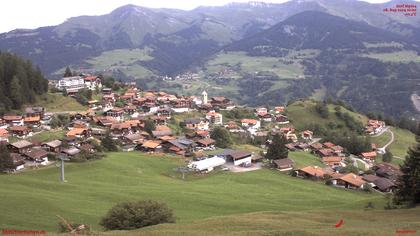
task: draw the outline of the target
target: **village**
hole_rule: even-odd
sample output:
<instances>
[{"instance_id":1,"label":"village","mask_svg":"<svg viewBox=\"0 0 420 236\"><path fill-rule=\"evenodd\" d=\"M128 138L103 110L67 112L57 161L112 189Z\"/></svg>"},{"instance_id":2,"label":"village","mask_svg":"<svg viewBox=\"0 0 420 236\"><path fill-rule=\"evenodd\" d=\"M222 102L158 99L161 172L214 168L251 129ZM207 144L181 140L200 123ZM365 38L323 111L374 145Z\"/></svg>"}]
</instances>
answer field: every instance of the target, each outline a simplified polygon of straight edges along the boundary
<instances>
[{"instance_id":1,"label":"village","mask_svg":"<svg viewBox=\"0 0 420 236\"><path fill-rule=\"evenodd\" d=\"M287 115L287 108L280 105L272 108L260 107L253 109L249 117L237 119L223 115L238 108L229 98L218 96L211 97L205 90L199 96L185 96L158 91L143 91L132 84L128 84L118 91L103 86L100 77L88 75L63 78L52 86L69 96L74 96L82 89L97 91L96 99L88 100L89 110L77 112L52 113L41 107L28 107L20 114L6 114L0 120L0 142L6 145L13 160L14 169L10 171L16 173L29 169L50 165L59 159L77 160L80 155L93 155L100 151L101 142L107 135L118 144L118 150L124 152L162 153L185 159L185 167L189 172L204 174L217 170L237 172L252 171L262 168L271 168L299 178L323 181L328 185L357 190L372 189L382 192L393 192L397 179L401 172L397 167L387 163L376 163L375 159L380 151L374 144L369 152L364 152L357 156L349 153L342 147L331 142L324 142L321 138L315 137L313 130L296 130ZM287 158L268 161L264 157L274 135L280 135L289 141L285 146L289 152L306 152L316 157L324 166L311 165L297 168L294 160ZM263 151L259 152L243 149L234 149L221 147L212 135L213 131L221 127L236 136L262 140L258 146ZM368 120L364 131L365 135L378 135L386 129L385 122L377 120ZM32 138L39 134L51 132L51 130L64 131L62 139L51 139L41 142ZM53 119L61 115L68 116L69 122L62 126L52 128ZM367 168L356 173L347 171L344 167L362 162Z\"/></svg>"}]
</instances>

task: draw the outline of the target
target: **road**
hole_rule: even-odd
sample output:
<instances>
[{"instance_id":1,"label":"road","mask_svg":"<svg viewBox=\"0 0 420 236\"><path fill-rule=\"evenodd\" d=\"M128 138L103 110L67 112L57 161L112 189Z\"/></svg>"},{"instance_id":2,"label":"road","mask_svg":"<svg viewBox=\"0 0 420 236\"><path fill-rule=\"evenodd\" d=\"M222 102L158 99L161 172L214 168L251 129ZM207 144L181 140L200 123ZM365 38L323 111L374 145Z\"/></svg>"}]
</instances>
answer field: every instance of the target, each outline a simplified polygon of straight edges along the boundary
<instances>
[{"instance_id":1,"label":"road","mask_svg":"<svg viewBox=\"0 0 420 236\"><path fill-rule=\"evenodd\" d=\"M387 127L385 131L382 132L382 134L385 132L387 132L391 134L391 140L382 147L380 148L378 148L378 153L385 154L386 152L387 147L393 143L395 138L394 135L394 133Z\"/></svg>"},{"instance_id":2,"label":"road","mask_svg":"<svg viewBox=\"0 0 420 236\"><path fill-rule=\"evenodd\" d=\"M358 167L359 169L358 163L360 162L364 164L365 166L364 170L365 169L370 169L371 166L365 161L359 158L358 158L354 155L350 155L350 159L351 158L353 162L353 166Z\"/></svg>"}]
</instances>

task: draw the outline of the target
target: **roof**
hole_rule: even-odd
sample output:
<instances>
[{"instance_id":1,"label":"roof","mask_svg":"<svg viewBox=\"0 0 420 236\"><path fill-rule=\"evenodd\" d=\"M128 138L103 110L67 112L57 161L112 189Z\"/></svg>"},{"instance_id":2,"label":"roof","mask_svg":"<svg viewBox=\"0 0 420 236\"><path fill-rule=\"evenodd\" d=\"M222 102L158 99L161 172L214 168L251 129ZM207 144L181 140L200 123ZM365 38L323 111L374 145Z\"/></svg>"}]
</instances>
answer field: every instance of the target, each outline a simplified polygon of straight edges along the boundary
<instances>
[{"instance_id":1,"label":"roof","mask_svg":"<svg viewBox=\"0 0 420 236\"><path fill-rule=\"evenodd\" d=\"M345 175L340 178L339 179L348 183L355 186L360 187L367 182L363 180L361 176L358 176L352 173L350 173Z\"/></svg>"},{"instance_id":2,"label":"roof","mask_svg":"<svg viewBox=\"0 0 420 236\"><path fill-rule=\"evenodd\" d=\"M221 116L221 114L214 111L211 111L207 113L206 116L214 117L217 116Z\"/></svg>"},{"instance_id":3,"label":"roof","mask_svg":"<svg viewBox=\"0 0 420 236\"><path fill-rule=\"evenodd\" d=\"M0 128L0 137L6 137L10 134L9 133L6 129Z\"/></svg>"},{"instance_id":4,"label":"roof","mask_svg":"<svg viewBox=\"0 0 420 236\"><path fill-rule=\"evenodd\" d=\"M376 179L373 183L381 190L384 191L390 188L390 187L394 187L395 185L391 180L384 178L380 178Z\"/></svg>"},{"instance_id":5,"label":"roof","mask_svg":"<svg viewBox=\"0 0 420 236\"><path fill-rule=\"evenodd\" d=\"M7 121L21 120L22 118L22 116L14 115L6 115L2 117L4 118L3 119Z\"/></svg>"},{"instance_id":6,"label":"roof","mask_svg":"<svg viewBox=\"0 0 420 236\"><path fill-rule=\"evenodd\" d=\"M48 152L42 149L34 149L34 148L29 151L24 153L24 155L28 157L33 160L38 160L47 156L48 154Z\"/></svg>"},{"instance_id":7,"label":"roof","mask_svg":"<svg viewBox=\"0 0 420 236\"><path fill-rule=\"evenodd\" d=\"M242 118L241 123L244 123L256 125L258 122L258 120L252 119L243 119Z\"/></svg>"},{"instance_id":8,"label":"roof","mask_svg":"<svg viewBox=\"0 0 420 236\"><path fill-rule=\"evenodd\" d=\"M326 171L325 171L321 168L317 166L306 166L308 167L301 168L300 171L304 172L312 176L323 177L326 173Z\"/></svg>"},{"instance_id":9,"label":"roof","mask_svg":"<svg viewBox=\"0 0 420 236\"><path fill-rule=\"evenodd\" d=\"M361 156L364 158L368 158L372 159L376 158L377 155L375 151L370 151L372 152L365 152L361 153Z\"/></svg>"},{"instance_id":10,"label":"roof","mask_svg":"<svg viewBox=\"0 0 420 236\"><path fill-rule=\"evenodd\" d=\"M245 151L236 151L234 150L232 151L225 156L230 156L235 160L244 158L248 156L249 156L253 155L249 152Z\"/></svg>"},{"instance_id":11,"label":"roof","mask_svg":"<svg viewBox=\"0 0 420 236\"><path fill-rule=\"evenodd\" d=\"M316 149L322 149L323 147L324 146L320 143L314 143L310 145L311 148Z\"/></svg>"},{"instance_id":12,"label":"roof","mask_svg":"<svg viewBox=\"0 0 420 236\"><path fill-rule=\"evenodd\" d=\"M144 137L140 134L128 134L124 136L125 138L131 140L131 141L142 140Z\"/></svg>"},{"instance_id":13,"label":"roof","mask_svg":"<svg viewBox=\"0 0 420 236\"><path fill-rule=\"evenodd\" d=\"M381 178L375 175L370 174L366 175L366 174L362 176L363 180L364 180L368 182L373 182L378 179Z\"/></svg>"},{"instance_id":14,"label":"roof","mask_svg":"<svg viewBox=\"0 0 420 236\"><path fill-rule=\"evenodd\" d=\"M282 159L275 160L273 161L279 169L281 167L284 166L292 166L296 163L294 161L288 158L284 158Z\"/></svg>"},{"instance_id":15,"label":"roof","mask_svg":"<svg viewBox=\"0 0 420 236\"><path fill-rule=\"evenodd\" d=\"M324 157L322 158L322 162L341 162L342 158L337 156L333 156L331 157Z\"/></svg>"},{"instance_id":16,"label":"roof","mask_svg":"<svg viewBox=\"0 0 420 236\"><path fill-rule=\"evenodd\" d=\"M62 150L62 152L70 156L73 156L79 153L80 153L80 149L79 149L75 147L73 147L66 149Z\"/></svg>"},{"instance_id":17,"label":"roof","mask_svg":"<svg viewBox=\"0 0 420 236\"><path fill-rule=\"evenodd\" d=\"M327 148L331 148L335 146L336 145L330 142L324 142L323 145Z\"/></svg>"},{"instance_id":18,"label":"roof","mask_svg":"<svg viewBox=\"0 0 420 236\"><path fill-rule=\"evenodd\" d=\"M162 125L158 125L155 127L155 131L171 131L171 129L167 126Z\"/></svg>"},{"instance_id":19,"label":"roof","mask_svg":"<svg viewBox=\"0 0 420 236\"><path fill-rule=\"evenodd\" d=\"M157 130L153 131L152 130L152 135L156 137L167 136L172 135L172 131L170 130L156 131Z\"/></svg>"},{"instance_id":20,"label":"roof","mask_svg":"<svg viewBox=\"0 0 420 236\"><path fill-rule=\"evenodd\" d=\"M57 147L61 146L62 142L63 141L57 140L52 140L54 141L47 142L43 144L53 148L57 148Z\"/></svg>"},{"instance_id":21,"label":"roof","mask_svg":"<svg viewBox=\"0 0 420 236\"><path fill-rule=\"evenodd\" d=\"M214 140L210 138L204 138L206 139L201 139L196 142L202 144L206 146L213 144L214 142L215 144L215 140Z\"/></svg>"},{"instance_id":22,"label":"roof","mask_svg":"<svg viewBox=\"0 0 420 236\"><path fill-rule=\"evenodd\" d=\"M22 140L11 144L9 144L19 149L22 148L29 147L33 145L32 143L26 140Z\"/></svg>"},{"instance_id":23,"label":"roof","mask_svg":"<svg viewBox=\"0 0 420 236\"><path fill-rule=\"evenodd\" d=\"M40 116L35 116L33 117L28 117L24 118L24 122L39 122L41 120Z\"/></svg>"},{"instance_id":24,"label":"roof","mask_svg":"<svg viewBox=\"0 0 420 236\"><path fill-rule=\"evenodd\" d=\"M161 144L160 142L156 141L149 140L145 142L144 142L142 146L142 147L155 149L156 148Z\"/></svg>"},{"instance_id":25,"label":"roof","mask_svg":"<svg viewBox=\"0 0 420 236\"><path fill-rule=\"evenodd\" d=\"M9 128L11 129L9 130L14 131L29 131L30 129L26 126L13 126Z\"/></svg>"},{"instance_id":26,"label":"roof","mask_svg":"<svg viewBox=\"0 0 420 236\"><path fill-rule=\"evenodd\" d=\"M84 128L73 128L73 129L68 132L67 132L66 136L75 136L83 134L83 132L85 132L88 130Z\"/></svg>"}]
</instances>

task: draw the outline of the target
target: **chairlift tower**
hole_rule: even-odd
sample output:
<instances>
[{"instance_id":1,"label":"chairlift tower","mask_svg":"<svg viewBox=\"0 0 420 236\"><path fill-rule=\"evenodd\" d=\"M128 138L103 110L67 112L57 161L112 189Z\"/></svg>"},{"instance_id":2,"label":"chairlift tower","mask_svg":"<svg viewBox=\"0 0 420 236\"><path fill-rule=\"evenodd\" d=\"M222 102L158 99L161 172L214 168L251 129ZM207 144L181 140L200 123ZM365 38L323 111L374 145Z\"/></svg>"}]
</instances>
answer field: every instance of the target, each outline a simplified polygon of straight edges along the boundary
<instances>
[{"instance_id":1,"label":"chairlift tower","mask_svg":"<svg viewBox=\"0 0 420 236\"><path fill-rule=\"evenodd\" d=\"M64 161L66 161L71 160L65 156L61 155L57 158L61 160L60 173L60 181L63 182L68 182L65 179L65 174Z\"/></svg>"}]
</instances>

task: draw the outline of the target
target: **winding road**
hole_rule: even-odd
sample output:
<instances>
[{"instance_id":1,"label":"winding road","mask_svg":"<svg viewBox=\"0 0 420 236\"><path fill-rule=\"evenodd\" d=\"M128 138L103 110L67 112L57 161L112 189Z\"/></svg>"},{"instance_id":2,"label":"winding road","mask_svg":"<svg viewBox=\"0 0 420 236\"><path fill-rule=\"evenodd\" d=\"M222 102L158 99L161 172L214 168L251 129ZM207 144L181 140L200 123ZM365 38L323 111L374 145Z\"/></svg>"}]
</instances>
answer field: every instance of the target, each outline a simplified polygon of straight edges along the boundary
<instances>
[{"instance_id":1,"label":"winding road","mask_svg":"<svg viewBox=\"0 0 420 236\"><path fill-rule=\"evenodd\" d=\"M393 143L395 138L394 137L394 133L390 130L388 126L382 131L382 132L375 136L372 137L374 137L379 136L386 132L390 133L391 135L391 140L382 147L380 148L378 148L378 153L385 154L386 152L387 147Z\"/></svg>"}]
</instances>

